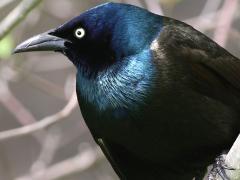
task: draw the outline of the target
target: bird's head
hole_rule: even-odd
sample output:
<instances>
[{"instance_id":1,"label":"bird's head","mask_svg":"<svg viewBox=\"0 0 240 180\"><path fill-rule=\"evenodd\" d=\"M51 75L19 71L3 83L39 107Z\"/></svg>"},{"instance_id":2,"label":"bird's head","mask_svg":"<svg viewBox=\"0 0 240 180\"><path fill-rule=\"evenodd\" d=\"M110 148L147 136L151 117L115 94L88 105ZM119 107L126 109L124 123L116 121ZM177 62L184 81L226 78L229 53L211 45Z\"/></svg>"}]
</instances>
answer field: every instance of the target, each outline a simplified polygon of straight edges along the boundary
<instances>
[{"instance_id":1,"label":"bird's head","mask_svg":"<svg viewBox=\"0 0 240 180\"><path fill-rule=\"evenodd\" d=\"M31 51L56 51L65 54L75 65L78 69L82 69L87 75L95 74L118 62L122 61L128 57L137 54L150 45L152 41L158 33L161 22L159 17L143 9L131 5L115 3L107 3L89 10L67 22L59 27L33 37L27 40L16 47L15 53Z\"/></svg>"}]
</instances>

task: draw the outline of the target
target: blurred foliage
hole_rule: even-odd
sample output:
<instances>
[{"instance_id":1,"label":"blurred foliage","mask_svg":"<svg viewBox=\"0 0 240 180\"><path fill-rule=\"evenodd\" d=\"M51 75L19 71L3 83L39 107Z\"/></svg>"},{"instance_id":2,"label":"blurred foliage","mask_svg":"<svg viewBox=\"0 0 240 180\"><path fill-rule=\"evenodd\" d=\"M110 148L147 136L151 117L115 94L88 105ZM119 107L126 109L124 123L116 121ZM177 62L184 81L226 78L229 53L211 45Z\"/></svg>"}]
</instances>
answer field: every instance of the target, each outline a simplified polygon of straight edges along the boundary
<instances>
[{"instance_id":1,"label":"blurred foliage","mask_svg":"<svg viewBox=\"0 0 240 180\"><path fill-rule=\"evenodd\" d=\"M4 59L9 58L11 54L14 47L14 41L12 36L10 35L7 36L3 38L0 42L0 58Z\"/></svg>"}]
</instances>

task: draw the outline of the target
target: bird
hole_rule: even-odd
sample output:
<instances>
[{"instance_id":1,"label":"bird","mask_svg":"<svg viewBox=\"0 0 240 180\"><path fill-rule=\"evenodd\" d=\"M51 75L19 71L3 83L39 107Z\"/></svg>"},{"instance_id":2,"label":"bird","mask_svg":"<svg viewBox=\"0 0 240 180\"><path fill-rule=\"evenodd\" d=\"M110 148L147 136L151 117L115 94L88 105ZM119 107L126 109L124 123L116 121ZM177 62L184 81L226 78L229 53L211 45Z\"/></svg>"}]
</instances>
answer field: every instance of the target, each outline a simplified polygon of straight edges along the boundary
<instances>
[{"instance_id":1,"label":"bird","mask_svg":"<svg viewBox=\"0 0 240 180\"><path fill-rule=\"evenodd\" d=\"M79 106L85 121L95 141L100 147L120 179L127 180L183 180L202 179L206 171L206 167L214 161L215 157L219 155L224 151L228 151L239 133L240 117L240 60L205 35L184 22L171 18L152 13L145 9L127 4L110 2L99 5L84 12L56 28L37 35L21 43L15 48L14 53L34 51L53 51L65 55L77 69L76 78L76 89Z\"/></svg>"}]
</instances>

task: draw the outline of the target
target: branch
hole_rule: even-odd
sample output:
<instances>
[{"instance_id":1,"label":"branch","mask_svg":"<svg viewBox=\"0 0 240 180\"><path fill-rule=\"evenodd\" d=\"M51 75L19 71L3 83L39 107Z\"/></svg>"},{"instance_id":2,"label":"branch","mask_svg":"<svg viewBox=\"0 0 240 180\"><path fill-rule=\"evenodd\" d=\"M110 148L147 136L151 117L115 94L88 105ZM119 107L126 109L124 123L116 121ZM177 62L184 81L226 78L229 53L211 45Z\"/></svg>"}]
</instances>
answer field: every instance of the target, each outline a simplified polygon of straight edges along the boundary
<instances>
[{"instance_id":1,"label":"branch","mask_svg":"<svg viewBox=\"0 0 240 180\"><path fill-rule=\"evenodd\" d=\"M10 113L15 116L15 117L20 124L25 125L31 124L36 122L35 118L34 117L31 112L27 110L24 106L12 93L8 86L7 81L5 84L1 79L0 83L1 87L0 97L0 101Z\"/></svg>"},{"instance_id":2,"label":"branch","mask_svg":"<svg viewBox=\"0 0 240 180\"><path fill-rule=\"evenodd\" d=\"M3 8L8 5L14 2L15 1L17 0L1 0L0 5L0 9Z\"/></svg>"},{"instance_id":3,"label":"branch","mask_svg":"<svg viewBox=\"0 0 240 180\"><path fill-rule=\"evenodd\" d=\"M54 180L66 178L74 174L85 172L87 170L93 167L102 160L104 159L103 155L98 152L100 151L93 150L89 148L88 148L76 156L63 161L56 164L52 166L47 168L46 170L40 171L34 174L21 177L20 177L15 180L39 180L41 179Z\"/></svg>"},{"instance_id":4,"label":"branch","mask_svg":"<svg viewBox=\"0 0 240 180\"><path fill-rule=\"evenodd\" d=\"M240 134L239 134L236 140L228 153L226 154L221 155L221 160L219 161L218 159L215 165L217 167L213 167L211 171L209 172L208 173L208 180L239 180L240 178ZM224 160L224 162L221 161Z\"/></svg>"},{"instance_id":5,"label":"branch","mask_svg":"<svg viewBox=\"0 0 240 180\"><path fill-rule=\"evenodd\" d=\"M216 29L214 33L214 39L219 45L224 46L225 46L230 29L234 19L234 15L237 9L238 5L238 0L225 0L224 4L219 14L218 19L216 26Z\"/></svg>"},{"instance_id":6,"label":"branch","mask_svg":"<svg viewBox=\"0 0 240 180\"><path fill-rule=\"evenodd\" d=\"M14 96L9 88L8 83L3 80L0 80L1 91L0 92L0 102L16 119L21 125L25 125L32 124L36 122L37 122L35 118L29 110ZM39 132L38 134L34 134L34 136L40 143L42 142L42 138L44 134L44 132Z\"/></svg>"},{"instance_id":7,"label":"branch","mask_svg":"<svg viewBox=\"0 0 240 180\"><path fill-rule=\"evenodd\" d=\"M123 0L124 3L126 3L134 5L139 7L143 7L143 5L140 0Z\"/></svg>"},{"instance_id":8,"label":"branch","mask_svg":"<svg viewBox=\"0 0 240 180\"><path fill-rule=\"evenodd\" d=\"M229 167L233 168L235 170L226 170L226 173L231 180L236 180L240 179L240 133L239 135L234 143L232 147L226 156L225 161L226 165Z\"/></svg>"},{"instance_id":9,"label":"branch","mask_svg":"<svg viewBox=\"0 0 240 180\"><path fill-rule=\"evenodd\" d=\"M17 7L8 14L6 18L4 18L0 24L0 41L6 35L16 26L27 16L29 12L37 6L42 0L23 0Z\"/></svg>"},{"instance_id":10,"label":"branch","mask_svg":"<svg viewBox=\"0 0 240 180\"><path fill-rule=\"evenodd\" d=\"M216 23L215 22L214 20L216 19L218 12L218 8L221 2L221 0L207 0L207 1L204 6L204 7L199 15L200 16L198 16L184 21L187 22L193 26L195 28L201 31L205 31L210 28L215 28Z\"/></svg>"},{"instance_id":11,"label":"branch","mask_svg":"<svg viewBox=\"0 0 240 180\"><path fill-rule=\"evenodd\" d=\"M214 17L218 14L218 11L215 12L207 13L203 15L200 18L199 16L191 18L190 18L183 21L187 23L188 24L189 24L194 27L194 28L199 30L203 32L210 29L214 29L216 24L217 23L213 21Z\"/></svg>"},{"instance_id":12,"label":"branch","mask_svg":"<svg viewBox=\"0 0 240 180\"><path fill-rule=\"evenodd\" d=\"M66 101L66 97L64 96L64 92L63 88L52 82L44 78L39 76L39 75L31 73L28 73L25 69L24 71L26 72L21 72L21 73L24 77L26 81L30 83L33 87L38 89L43 92L48 94L59 99Z\"/></svg>"},{"instance_id":13,"label":"branch","mask_svg":"<svg viewBox=\"0 0 240 180\"><path fill-rule=\"evenodd\" d=\"M201 18L205 19L202 17L206 15L204 14L210 14L208 13L214 12L216 13L217 12L220 5L222 1L223 0L207 0L199 16L198 15L199 19L203 19ZM207 19L207 21L211 21L214 19Z\"/></svg>"},{"instance_id":14,"label":"branch","mask_svg":"<svg viewBox=\"0 0 240 180\"><path fill-rule=\"evenodd\" d=\"M77 102L76 93L74 92L68 103L62 110L55 114L51 116L49 116L41 120L36 123L19 128L14 129L1 132L0 133L0 141L4 141L13 138L20 137L28 135L44 129L49 127L55 124L69 115L74 109L77 105Z\"/></svg>"},{"instance_id":15,"label":"branch","mask_svg":"<svg viewBox=\"0 0 240 180\"><path fill-rule=\"evenodd\" d=\"M163 11L160 3L158 2L160 1L152 0L145 0L145 4L146 4L148 10L156 14L163 15Z\"/></svg>"},{"instance_id":16,"label":"branch","mask_svg":"<svg viewBox=\"0 0 240 180\"><path fill-rule=\"evenodd\" d=\"M55 127L52 127L47 133L47 135L42 145L40 154L37 160L32 164L31 169L31 174L37 173L42 170L45 170L52 161L56 154L60 144L61 134L60 130Z\"/></svg>"}]
</instances>

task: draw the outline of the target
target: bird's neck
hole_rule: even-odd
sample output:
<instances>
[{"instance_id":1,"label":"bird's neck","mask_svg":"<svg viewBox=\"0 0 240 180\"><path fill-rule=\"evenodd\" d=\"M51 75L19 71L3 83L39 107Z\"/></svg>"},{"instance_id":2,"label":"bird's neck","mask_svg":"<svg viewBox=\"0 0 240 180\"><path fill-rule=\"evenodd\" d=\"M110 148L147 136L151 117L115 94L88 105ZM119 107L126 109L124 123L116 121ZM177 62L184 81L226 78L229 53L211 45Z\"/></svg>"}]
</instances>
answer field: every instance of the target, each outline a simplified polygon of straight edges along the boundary
<instances>
[{"instance_id":1,"label":"bird's neck","mask_svg":"<svg viewBox=\"0 0 240 180\"><path fill-rule=\"evenodd\" d=\"M103 111L108 109L123 108L134 108L134 105L144 103L144 99L147 92L151 86L151 82L153 78L154 70L155 70L151 60L151 53L149 50L145 50L140 53L136 55L129 57L121 62L113 65L105 70L100 72L94 77L89 77L84 75L85 72L78 68L77 79L77 90L78 96L88 103L96 107L96 110Z\"/></svg>"}]
</instances>

